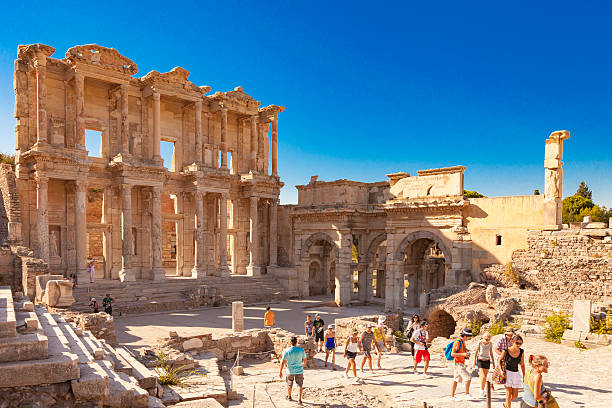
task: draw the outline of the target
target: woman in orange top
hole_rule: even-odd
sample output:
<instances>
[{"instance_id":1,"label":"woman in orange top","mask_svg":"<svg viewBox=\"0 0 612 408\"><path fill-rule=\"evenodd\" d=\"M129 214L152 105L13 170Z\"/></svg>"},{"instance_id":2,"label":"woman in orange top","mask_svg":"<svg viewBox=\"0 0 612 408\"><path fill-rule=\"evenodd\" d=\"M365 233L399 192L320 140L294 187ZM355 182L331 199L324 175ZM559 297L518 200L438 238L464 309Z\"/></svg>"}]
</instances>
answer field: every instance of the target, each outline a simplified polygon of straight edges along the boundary
<instances>
[{"instance_id":1,"label":"woman in orange top","mask_svg":"<svg viewBox=\"0 0 612 408\"><path fill-rule=\"evenodd\" d=\"M268 306L266 309L266 313L264 315L264 327L266 328L270 328L274 326L275 324L275 317L274 312L271 311L271 307Z\"/></svg>"}]
</instances>

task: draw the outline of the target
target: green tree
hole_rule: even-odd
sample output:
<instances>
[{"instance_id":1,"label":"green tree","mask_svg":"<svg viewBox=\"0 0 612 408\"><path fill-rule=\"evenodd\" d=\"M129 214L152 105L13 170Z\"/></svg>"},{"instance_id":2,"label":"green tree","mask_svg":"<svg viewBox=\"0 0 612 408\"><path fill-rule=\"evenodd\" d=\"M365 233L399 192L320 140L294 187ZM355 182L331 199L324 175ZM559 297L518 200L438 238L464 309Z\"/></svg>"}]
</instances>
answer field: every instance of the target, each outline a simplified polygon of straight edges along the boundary
<instances>
[{"instance_id":1,"label":"green tree","mask_svg":"<svg viewBox=\"0 0 612 408\"><path fill-rule=\"evenodd\" d=\"M576 195L577 195L581 196L590 200L592 199L592 192L588 187L585 182L586 181L581 181L581 182L577 190Z\"/></svg>"},{"instance_id":2,"label":"green tree","mask_svg":"<svg viewBox=\"0 0 612 408\"><path fill-rule=\"evenodd\" d=\"M481 194L476 191L464 190L464 197L467 198L481 198L486 197L485 195Z\"/></svg>"},{"instance_id":3,"label":"green tree","mask_svg":"<svg viewBox=\"0 0 612 408\"><path fill-rule=\"evenodd\" d=\"M562 202L562 222L565 223L578 222L582 221L584 215L580 214L585 214L593 208L594 206L593 202L589 199L577 194L572 196L566 197Z\"/></svg>"},{"instance_id":4,"label":"green tree","mask_svg":"<svg viewBox=\"0 0 612 408\"><path fill-rule=\"evenodd\" d=\"M15 164L15 155L12 155L4 153L0 153L0 163L6 163L10 164L14 166Z\"/></svg>"},{"instance_id":5,"label":"green tree","mask_svg":"<svg viewBox=\"0 0 612 408\"><path fill-rule=\"evenodd\" d=\"M540 193L539 189L535 189L533 194L536 195L540 195Z\"/></svg>"}]
</instances>

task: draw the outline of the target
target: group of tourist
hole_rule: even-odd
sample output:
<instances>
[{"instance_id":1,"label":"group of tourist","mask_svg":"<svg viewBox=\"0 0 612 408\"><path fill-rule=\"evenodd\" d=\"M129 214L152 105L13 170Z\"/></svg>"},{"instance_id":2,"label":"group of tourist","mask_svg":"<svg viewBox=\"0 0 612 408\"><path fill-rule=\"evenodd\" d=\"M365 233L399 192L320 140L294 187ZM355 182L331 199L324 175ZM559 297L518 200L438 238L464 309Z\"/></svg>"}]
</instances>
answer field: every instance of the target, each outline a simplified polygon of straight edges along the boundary
<instances>
[{"instance_id":1,"label":"group of tourist","mask_svg":"<svg viewBox=\"0 0 612 408\"><path fill-rule=\"evenodd\" d=\"M472 337L472 331L468 328L461 331L459 339L449 344L450 358L453 364L453 380L450 400L457 400L455 393L459 382L465 385L465 400L473 400L470 391L473 370L477 369L480 377L481 397L485 397L487 380L493 385L492 377L505 386L506 394L504 408L511 408L512 402L518 398L519 391L522 387L524 392L520 408L544 408L551 397L548 391L544 388L542 374L547 373L549 364L547 358L542 355L532 355L527 359L531 369L526 371L522 337L509 330L493 345L491 333L485 333L477 345L472 364L468 363L472 355L466 344ZM360 367L363 374L366 361L372 373L372 350L377 352L377 368L381 369L381 354L387 351L385 343L385 315L378 318L378 324L368 324L363 331L353 330L345 342L344 355L348 362L344 375L348 378L351 370L357 381L357 355L362 352L363 356ZM422 320L415 313L406 329L405 334L411 346L413 361L413 373L417 374L418 365L423 361L424 365L422 375L429 378L428 370L431 357L429 350L430 340L427 320ZM336 331L332 323L324 331L325 323L318 313L313 320L308 314L304 325L305 336L314 337L317 352L325 352L325 368L331 355L331 368L335 371ZM283 369L287 364L288 374L286 379L288 387L288 400L292 399L291 394L294 380L299 388L299 403L301 404L303 382L303 365L306 361L306 355L303 349L297 346L297 337L292 337L291 342L292 346L283 351L280 377L283 378ZM266 327L274 326L274 316L269 307L264 318ZM490 373L491 368L496 371Z\"/></svg>"},{"instance_id":2,"label":"group of tourist","mask_svg":"<svg viewBox=\"0 0 612 408\"><path fill-rule=\"evenodd\" d=\"M112 316L113 313L112 304L114 300L111 296L111 295L107 293L103 300L103 305L105 313L106 313ZM98 313L99 311L99 305L95 297L90 298L90 302L89 306L91 310L92 308L93 313Z\"/></svg>"}]
</instances>

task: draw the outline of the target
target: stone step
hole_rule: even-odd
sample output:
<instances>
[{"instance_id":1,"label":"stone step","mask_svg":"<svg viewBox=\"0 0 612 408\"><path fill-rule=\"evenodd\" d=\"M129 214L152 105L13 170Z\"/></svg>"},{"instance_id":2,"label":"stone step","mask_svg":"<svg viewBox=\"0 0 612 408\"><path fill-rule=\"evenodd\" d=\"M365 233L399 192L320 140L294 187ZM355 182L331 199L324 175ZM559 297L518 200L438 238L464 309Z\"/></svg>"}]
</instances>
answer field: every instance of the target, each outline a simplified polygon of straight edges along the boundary
<instances>
[{"instance_id":1,"label":"stone step","mask_svg":"<svg viewBox=\"0 0 612 408\"><path fill-rule=\"evenodd\" d=\"M16 337L16 319L12 294L10 286L0 286L0 338L5 338Z\"/></svg>"},{"instance_id":2,"label":"stone step","mask_svg":"<svg viewBox=\"0 0 612 408\"><path fill-rule=\"evenodd\" d=\"M141 363L123 347L119 347L115 349L116 353L124 359L132 368L133 376L138 382L141 387L145 389L153 389L157 387L157 377L155 372L146 367Z\"/></svg>"},{"instance_id":3,"label":"stone step","mask_svg":"<svg viewBox=\"0 0 612 408\"><path fill-rule=\"evenodd\" d=\"M108 377L109 381L109 395L104 401L104 406L117 407L139 407L143 408L148 407L149 393L140 387L134 379L124 373L116 372L112 369L112 364L108 361L103 360L100 365Z\"/></svg>"},{"instance_id":4,"label":"stone step","mask_svg":"<svg viewBox=\"0 0 612 408\"><path fill-rule=\"evenodd\" d=\"M108 359L113 363L114 371L123 373L130 376L133 376L133 369L125 359L120 355L116 351L116 349L109 345L104 341L102 341L103 348Z\"/></svg>"},{"instance_id":5,"label":"stone step","mask_svg":"<svg viewBox=\"0 0 612 408\"><path fill-rule=\"evenodd\" d=\"M35 333L19 334L14 338L0 338L0 362L8 362L34 360L39 360L48 358L48 340L46 336L40 332Z\"/></svg>"}]
</instances>

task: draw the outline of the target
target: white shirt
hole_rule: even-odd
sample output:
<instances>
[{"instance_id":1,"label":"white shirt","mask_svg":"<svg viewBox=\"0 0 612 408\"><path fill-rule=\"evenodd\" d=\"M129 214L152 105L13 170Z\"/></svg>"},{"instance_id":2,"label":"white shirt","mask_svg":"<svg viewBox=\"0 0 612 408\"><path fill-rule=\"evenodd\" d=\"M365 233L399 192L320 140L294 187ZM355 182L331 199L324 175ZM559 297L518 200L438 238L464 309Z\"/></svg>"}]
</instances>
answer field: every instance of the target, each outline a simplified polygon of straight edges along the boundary
<instances>
[{"instance_id":1,"label":"white shirt","mask_svg":"<svg viewBox=\"0 0 612 408\"><path fill-rule=\"evenodd\" d=\"M419 329L414 332L411 339L413 342L417 341L422 343L426 343L429 339L429 335L427 330L419 328ZM423 345L414 343L416 344L414 346L415 350L426 350L426 347Z\"/></svg>"}]
</instances>

